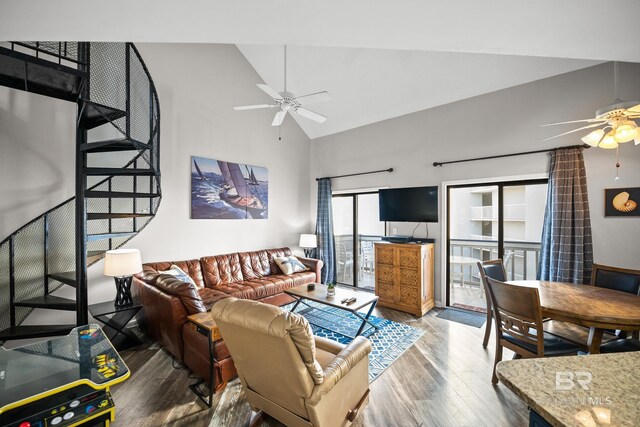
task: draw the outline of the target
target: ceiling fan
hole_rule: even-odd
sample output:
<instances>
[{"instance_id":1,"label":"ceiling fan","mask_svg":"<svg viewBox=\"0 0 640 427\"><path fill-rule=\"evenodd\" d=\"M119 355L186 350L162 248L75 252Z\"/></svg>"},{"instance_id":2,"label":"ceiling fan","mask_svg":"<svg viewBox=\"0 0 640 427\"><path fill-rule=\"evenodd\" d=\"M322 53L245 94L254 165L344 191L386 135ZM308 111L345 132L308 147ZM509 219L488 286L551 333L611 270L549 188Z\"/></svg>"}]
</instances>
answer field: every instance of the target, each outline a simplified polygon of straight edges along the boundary
<instances>
[{"instance_id":1,"label":"ceiling fan","mask_svg":"<svg viewBox=\"0 0 640 427\"><path fill-rule=\"evenodd\" d=\"M634 101L626 102L619 99L617 94L618 64L614 61L614 82L615 100L613 104L604 107L596 111L594 118L546 124L541 126L551 126L564 124L583 123L589 123L582 127L547 138L542 141L544 141L587 129L598 128L581 138L583 142L593 147L598 147L606 149L616 149L620 144L634 140L636 146L640 144L640 128L634 120L640 119L640 101Z\"/></svg>"},{"instance_id":2,"label":"ceiling fan","mask_svg":"<svg viewBox=\"0 0 640 427\"><path fill-rule=\"evenodd\" d=\"M314 103L329 101L331 98L328 92L324 91L295 97L295 95L287 91L287 52L285 44L284 49L284 91L279 93L265 84L257 84L257 86L273 99L274 104L263 104L232 107L236 110L266 109L275 108L279 108L272 122L272 126L280 126L288 112L294 113L322 124L328 118L304 107L302 107Z\"/></svg>"}]
</instances>

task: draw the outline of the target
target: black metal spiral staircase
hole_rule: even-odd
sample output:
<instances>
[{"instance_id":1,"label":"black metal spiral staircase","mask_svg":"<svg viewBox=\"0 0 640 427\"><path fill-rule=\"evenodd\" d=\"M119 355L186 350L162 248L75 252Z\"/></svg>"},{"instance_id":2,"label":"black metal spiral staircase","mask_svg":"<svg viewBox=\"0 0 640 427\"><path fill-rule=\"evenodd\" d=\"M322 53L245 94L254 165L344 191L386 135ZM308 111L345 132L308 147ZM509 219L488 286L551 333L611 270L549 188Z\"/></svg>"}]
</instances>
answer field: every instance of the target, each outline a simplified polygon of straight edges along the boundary
<instances>
[{"instance_id":1,"label":"black metal spiral staircase","mask_svg":"<svg viewBox=\"0 0 640 427\"><path fill-rule=\"evenodd\" d=\"M131 43L45 42L8 42L0 46L0 85L77 103L76 140L74 149L76 158L76 195L37 217L0 242L0 341L66 334L72 327L88 323L87 284L87 268L101 259L106 251L120 247L143 229L157 212L161 197L159 160L160 116L158 96L150 75L136 47ZM39 308L76 311L76 324L59 324L21 325L32 311ZM75 300L52 295L63 286L75 287Z\"/></svg>"}]
</instances>

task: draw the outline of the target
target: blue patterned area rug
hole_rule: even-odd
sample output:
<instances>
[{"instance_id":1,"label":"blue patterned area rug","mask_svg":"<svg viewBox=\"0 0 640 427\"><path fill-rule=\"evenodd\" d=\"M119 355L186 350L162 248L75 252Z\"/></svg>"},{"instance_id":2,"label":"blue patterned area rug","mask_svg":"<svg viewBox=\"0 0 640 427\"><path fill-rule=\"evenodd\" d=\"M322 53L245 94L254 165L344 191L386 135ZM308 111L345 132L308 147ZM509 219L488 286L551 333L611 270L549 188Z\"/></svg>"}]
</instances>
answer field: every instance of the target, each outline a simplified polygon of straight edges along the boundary
<instances>
[{"instance_id":1,"label":"blue patterned area rug","mask_svg":"<svg viewBox=\"0 0 640 427\"><path fill-rule=\"evenodd\" d=\"M421 337L425 331L400 323L370 315L369 320L380 329L376 330L367 324L362 334L372 342L372 351L369 355L369 382L373 381ZM315 335L330 339L345 344L351 342L362 322L359 318L349 312L309 301L305 301L298 306L295 312L302 315L309 321ZM293 303L281 307L285 310L289 311Z\"/></svg>"}]
</instances>

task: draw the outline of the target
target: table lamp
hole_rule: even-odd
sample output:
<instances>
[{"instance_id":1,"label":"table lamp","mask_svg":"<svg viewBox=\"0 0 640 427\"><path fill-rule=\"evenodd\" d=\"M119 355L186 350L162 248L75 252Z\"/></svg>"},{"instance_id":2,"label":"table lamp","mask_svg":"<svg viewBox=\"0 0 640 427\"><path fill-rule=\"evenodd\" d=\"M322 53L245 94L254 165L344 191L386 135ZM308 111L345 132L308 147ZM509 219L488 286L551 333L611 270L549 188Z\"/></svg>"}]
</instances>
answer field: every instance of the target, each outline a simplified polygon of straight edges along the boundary
<instances>
[{"instance_id":1,"label":"table lamp","mask_svg":"<svg viewBox=\"0 0 640 427\"><path fill-rule=\"evenodd\" d=\"M299 246L304 249L305 257L310 257L313 249L317 248L317 236L314 234L300 234Z\"/></svg>"},{"instance_id":2,"label":"table lamp","mask_svg":"<svg viewBox=\"0 0 640 427\"><path fill-rule=\"evenodd\" d=\"M139 249L119 249L115 250L110 250L106 252L104 267L104 275L114 277L117 291L115 302L115 306L118 307L129 305L133 303L130 289L131 287L132 275L142 271L141 255Z\"/></svg>"}]
</instances>

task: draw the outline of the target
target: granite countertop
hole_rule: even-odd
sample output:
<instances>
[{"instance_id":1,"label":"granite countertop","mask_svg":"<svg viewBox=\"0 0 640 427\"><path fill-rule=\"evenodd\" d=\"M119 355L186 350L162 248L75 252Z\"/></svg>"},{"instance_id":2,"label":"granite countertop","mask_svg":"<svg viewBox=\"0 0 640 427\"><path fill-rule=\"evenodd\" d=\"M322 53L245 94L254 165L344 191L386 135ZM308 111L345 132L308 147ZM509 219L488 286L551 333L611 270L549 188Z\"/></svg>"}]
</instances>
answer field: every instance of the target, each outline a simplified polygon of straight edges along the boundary
<instances>
[{"instance_id":1,"label":"granite countertop","mask_svg":"<svg viewBox=\"0 0 640 427\"><path fill-rule=\"evenodd\" d=\"M505 361L498 363L497 374L500 380L532 409L553 426L574 426L585 427L608 426L640 426L640 352L527 359Z\"/></svg>"}]
</instances>

